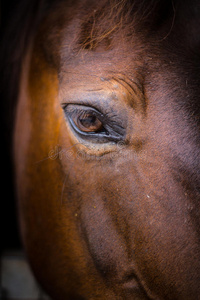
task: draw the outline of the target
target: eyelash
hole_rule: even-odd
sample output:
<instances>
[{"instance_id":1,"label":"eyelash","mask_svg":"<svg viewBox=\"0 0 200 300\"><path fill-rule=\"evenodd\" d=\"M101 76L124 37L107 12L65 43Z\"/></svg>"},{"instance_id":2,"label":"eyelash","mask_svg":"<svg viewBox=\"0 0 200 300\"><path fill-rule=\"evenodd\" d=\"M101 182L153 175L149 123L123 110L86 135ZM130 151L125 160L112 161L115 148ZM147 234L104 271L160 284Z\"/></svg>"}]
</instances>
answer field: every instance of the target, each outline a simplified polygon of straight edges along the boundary
<instances>
[{"instance_id":1,"label":"eyelash","mask_svg":"<svg viewBox=\"0 0 200 300\"><path fill-rule=\"evenodd\" d=\"M67 120L75 134L79 135L82 139L85 139L91 141L91 142L100 143L117 142L123 140L124 134L124 128L120 125L114 120L106 115L103 114L96 109L90 106L79 105L75 104L69 104L64 107L65 116ZM76 120L82 116L85 116L83 115L93 116L102 124L101 129L102 130L96 131L83 131L78 128Z\"/></svg>"}]
</instances>

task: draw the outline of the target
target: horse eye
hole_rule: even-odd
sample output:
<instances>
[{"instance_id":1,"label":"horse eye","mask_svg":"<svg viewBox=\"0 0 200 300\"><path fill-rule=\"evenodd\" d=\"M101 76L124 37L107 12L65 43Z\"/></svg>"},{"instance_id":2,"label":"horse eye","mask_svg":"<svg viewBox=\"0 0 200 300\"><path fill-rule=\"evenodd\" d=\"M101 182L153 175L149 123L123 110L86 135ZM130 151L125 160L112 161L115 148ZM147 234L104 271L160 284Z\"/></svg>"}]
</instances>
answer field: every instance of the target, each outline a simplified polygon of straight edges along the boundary
<instances>
[{"instance_id":1,"label":"horse eye","mask_svg":"<svg viewBox=\"0 0 200 300\"><path fill-rule=\"evenodd\" d=\"M117 117L117 121L112 117L102 113L98 110L93 108L93 107L75 104L68 104L63 107L65 113L66 119L70 125L70 126L73 131L73 133L81 137L81 138L91 142L98 143L117 142L123 140L125 133L125 129L118 123L119 119Z\"/></svg>"},{"instance_id":2,"label":"horse eye","mask_svg":"<svg viewBox=\"0 0 200 300\"><path fill-rule=\"evenodd\" d=\"M88 133L96 132L102 132L103 126L103 124L95 114L93 111L79 111L81 112L76 112L73 117L73 121L74 123L80 131Z\"/></svg>"},{"instance_id":3,"label":"horse eye","mask_svg":"<svg viewBox=\"0 0 200 300\"><path fill-rule=\"evenodd\" d=\"M99 112L91 107L79 105L75 105L69 104L71 105L68 105L64 108L65 112L65 114L68 120L72 127L77 133L87 135L95 135L103 133L105 134L106 132L103 122L104 116Z\"/></svg>"}]
</instances>

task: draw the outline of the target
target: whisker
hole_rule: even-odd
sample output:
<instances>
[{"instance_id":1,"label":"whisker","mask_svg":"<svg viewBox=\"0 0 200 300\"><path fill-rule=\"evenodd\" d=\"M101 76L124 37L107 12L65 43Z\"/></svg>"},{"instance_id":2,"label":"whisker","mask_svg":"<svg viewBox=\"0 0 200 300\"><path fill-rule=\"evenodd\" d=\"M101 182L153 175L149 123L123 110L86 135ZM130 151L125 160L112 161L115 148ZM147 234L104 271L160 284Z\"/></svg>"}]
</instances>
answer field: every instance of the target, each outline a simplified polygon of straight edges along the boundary
<instances>
[{"instance_id":1,"label":"whisker","mask_svg":"<svg viewBox=\"0 0 200 300\"><path fill-rule=\"evenodd\" d=\"M62 207L63 201L63 196L66 182L68 175L69 174L66 174L63 184L61 193L61 197L60 202Z\"/></svg>"},{"instance_id":2,"label":"whisker","mask_svg":"<svg viewBox=\"0 0 200 300\"><path fill-rule=\"evenodd\" d=\"M173 0L171 0L172 4L173 12L174 13L173 16L172 23L169 31L165 37L160 41L162 41L166 39L167 39L167 38L171 33L173 29L175 23L176 15L176 11L175 6Z\"/></svg>"},{"instance_id":3,"label":"whisker","mask_svg":"<svg viewBox=\"0 0 200 300\"><path fill-rule=\"evenodd\" d=\"M67 151L72 148L81 143L79 142L80 143L76 143L69 147L64 150L62 148L60 151L56 152L55 151L56 159L58 155L64 151ZM34 163L35 164L37 164L47 160L50 159L55 160L50 156L52 155L48 155L47 157Z\"/></svg>"}]
</instances>

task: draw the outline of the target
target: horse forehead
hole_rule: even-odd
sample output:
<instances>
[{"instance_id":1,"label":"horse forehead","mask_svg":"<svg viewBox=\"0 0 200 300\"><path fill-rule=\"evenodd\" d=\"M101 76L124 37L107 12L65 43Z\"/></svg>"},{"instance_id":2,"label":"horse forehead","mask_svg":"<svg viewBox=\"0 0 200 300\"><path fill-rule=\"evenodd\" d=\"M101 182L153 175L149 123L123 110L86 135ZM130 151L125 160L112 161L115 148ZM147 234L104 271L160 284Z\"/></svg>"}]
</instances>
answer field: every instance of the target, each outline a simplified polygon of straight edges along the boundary
<instances>
[{"instance_id":1,"label":"horse forehead","mask_svg":"<svg viewBox=\"0 0 200 300\"><path fill-rule=\"evenodd\" d=\"M61 72L65 72L67 71L73 73L77 72L80 74L84 72L88 74L100 75L106 72L107 73L127 73L131 72L133 75L142 64L145 56L141 60L141 55L144 51L141 46L142 46L142 41L140 41L140 45L137 45L130 41L123 43L119 37L118 43L111 50L102 49L99 51L81 50L74 54L73 51L65 42L66 36L63 37L63 42L60 49L61 68Z\"/></svg>"}]
</instances>

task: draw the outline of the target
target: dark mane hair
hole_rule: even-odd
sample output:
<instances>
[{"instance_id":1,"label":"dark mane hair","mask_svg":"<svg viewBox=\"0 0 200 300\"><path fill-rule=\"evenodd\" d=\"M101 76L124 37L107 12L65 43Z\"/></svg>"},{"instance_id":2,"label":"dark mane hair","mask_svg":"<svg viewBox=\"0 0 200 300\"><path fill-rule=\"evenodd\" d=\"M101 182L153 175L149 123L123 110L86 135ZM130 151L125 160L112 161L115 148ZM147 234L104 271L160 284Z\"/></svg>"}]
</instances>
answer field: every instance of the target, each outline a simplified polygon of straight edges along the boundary
<instances>
[{"instance_id":1,"label":"dark mane hair","mask_svg":"<svg viewBox=\"0 0 200 300\"><path fill-rule=\"evenodd\" d=\"M3 102L4 106L4 120L8 134L12 131L12 121L14 117L14 107L16 102L16 98L18 94L19 82L20 75L22 62L28 46L30 41L34 34L44 11L47 6L46 0L33 0L31 1L21 0L11 11L8 17L1 26L1 33L0 66L1 82L0 87L1 98Z\"/></svg>"},{"instance_id":2,"label":"dark mane hair","mask_svg":"<svg viewBox=\"0 0 200 300\"><path fill-rule=\"evenodd\" d=\"M113 48L114 38L119 34L123 35L123 39L131 39L135 32L142 35L145 40L145 35L149 36L163 27L165 28L161 35L163 37L167 36L172 27L175 10L175 0L96 0L67 0L59 0L49 12L45 21L38 40L38 44L41 49L46 60L49 64L59 70L60 56L75 55L81 51L98 51L99 47L105 51ZM61 50L57 50L62 44ZM71 28L67 31L65 28ZM70 48L71 53L68 52Z\"/></svg>"},{"instance_id":3,"label":"dark mane hair","mask_svg":"<svg viewBox=\"0 0 200 300\"><path fill-rule=\"evenodd\" d=\"M18 229L16 209L15 192L13 175L12 140L16 104L18 96L20 78L22 62L28 46L35 32L44 11L48 7L44 0L33 0L29 1L25 0L15 2L13 1L3 1L1 6L2 8L2 13L0 33L1 42L0 53L0 82L1 112L1 126L2 130L1 137L1 159L2 157L1 170L4 181L2 192L5 197L2 210L5 230L4 231L1 246L1 250L20 247L21 245Z\"/></svg>"},{"instance_id":4,"label":"dark mane hair","mask_svg":"<svg viewBox=\"0 0 200 300\"><path fill-rule=\"evenodd\" d=\"M81 30L79 37L79 44L83 49L94 50L102 42L107 50L111 45L112 35L119 31L131 36L135 30L140 31L148 31L159 28L173 11L174 5L172 1L148 0L150 1L145 0L141 1L137 0L133 1L129 0L112 0L108 1L100 1L99 5L90 11L82 23Z\"/></svg>"}]
</instances>

